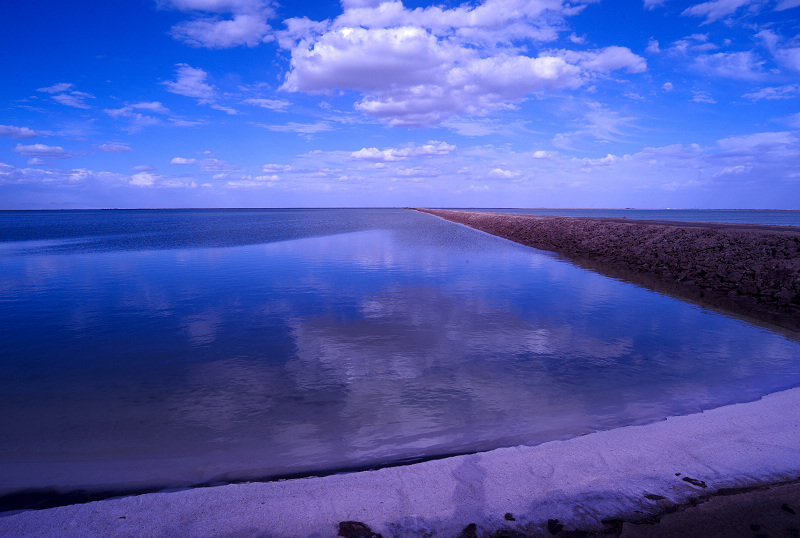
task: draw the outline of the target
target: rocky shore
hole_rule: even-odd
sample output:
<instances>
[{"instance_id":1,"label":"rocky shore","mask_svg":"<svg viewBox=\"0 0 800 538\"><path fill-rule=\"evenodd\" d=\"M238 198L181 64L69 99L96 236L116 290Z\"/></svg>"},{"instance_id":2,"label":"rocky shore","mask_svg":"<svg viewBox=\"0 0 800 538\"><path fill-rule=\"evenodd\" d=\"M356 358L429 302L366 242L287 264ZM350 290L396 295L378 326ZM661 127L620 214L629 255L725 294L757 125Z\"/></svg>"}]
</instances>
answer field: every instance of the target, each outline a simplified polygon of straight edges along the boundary
<instances>
[{"instance_id":1,"label":"rocky shore","mask_svg":"<svg viewBox=\"0 0 800 538\"><path fill-rule=\"evenodd\" d=\"M776 226L636 220L605 218L584 218L522 215L434 209L417 209L424 212L529 246L554 252L584 267L662 292L794 331L800 330L800 228Z\"/></svg>"}]
</instances>

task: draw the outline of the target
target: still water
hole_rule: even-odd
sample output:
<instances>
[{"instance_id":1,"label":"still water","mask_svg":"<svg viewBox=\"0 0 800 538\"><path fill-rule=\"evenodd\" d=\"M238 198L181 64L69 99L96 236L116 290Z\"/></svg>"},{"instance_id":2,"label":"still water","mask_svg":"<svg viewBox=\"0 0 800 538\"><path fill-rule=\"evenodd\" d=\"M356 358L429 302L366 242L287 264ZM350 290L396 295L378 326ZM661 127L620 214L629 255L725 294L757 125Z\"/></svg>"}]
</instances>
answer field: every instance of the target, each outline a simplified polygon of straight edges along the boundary
<instances>
[{"instance_id":1,"label":"still water","mask_svg":"<svg viewBox=\"0 0 800 538\"><path fill-rule=\"evenodd\" d=\"M369 466L521 444L533 444L758 398L770 392L800 385L800 343L755 326L570 265L557 257L420 213L401 209L294 210L25 211L0 214L0 494L40 486L65 490L187 485Z\"/></svg>"}]
</instances>

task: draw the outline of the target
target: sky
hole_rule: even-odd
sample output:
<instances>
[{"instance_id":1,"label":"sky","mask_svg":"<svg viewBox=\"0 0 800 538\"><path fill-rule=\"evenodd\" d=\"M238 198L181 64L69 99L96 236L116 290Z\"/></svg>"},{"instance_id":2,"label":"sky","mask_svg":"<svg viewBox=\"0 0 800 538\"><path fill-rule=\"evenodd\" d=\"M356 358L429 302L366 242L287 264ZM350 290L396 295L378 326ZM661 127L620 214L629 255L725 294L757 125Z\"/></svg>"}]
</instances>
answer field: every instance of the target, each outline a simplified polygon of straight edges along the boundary
<instances>
[{"instance_id":1,"label":"sky","mask_svg":"<svg viewBox=\"0 0 800 538\"><path fill-rule=\"evenodd\" d=\"M145 207L458 207L741 208L800 209L800 0L712 0L705 2L666 0L486 0L482 1L354 0L279 3L269 0L6 0L0 6L0 209L138 208Z\"/></svg>"}]
</instances>

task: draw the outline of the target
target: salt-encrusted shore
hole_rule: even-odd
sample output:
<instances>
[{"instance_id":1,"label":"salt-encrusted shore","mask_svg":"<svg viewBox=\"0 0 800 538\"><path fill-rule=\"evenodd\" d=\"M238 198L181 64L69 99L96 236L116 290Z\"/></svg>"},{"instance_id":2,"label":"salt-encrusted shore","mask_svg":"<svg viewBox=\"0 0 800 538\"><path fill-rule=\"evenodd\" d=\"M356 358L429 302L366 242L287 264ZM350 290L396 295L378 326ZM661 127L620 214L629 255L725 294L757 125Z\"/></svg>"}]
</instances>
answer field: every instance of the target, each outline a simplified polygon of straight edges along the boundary
<instances>
[{"instance_id":1,"label":"salt-encrusted shore","mask_svg":"<svg viewBox=\"0 0 800 538\"><path fill-rule=\"evenodd\" d=\"M0 536L74 537L95 536L222 536L331 537L339 534L349 536L375 536L360 529L387 536L568 536L574 529L604 535L641 536L754 536L759 529L772 536L793 535L787 529L800 529L800 389L791 389L749 403L733 405L645 425L625 427L531 447L517 447L374 471L275 482L241 484L142 495L21 513L0 517ZM764 492L717 497L740 490L778 483L790 484ZM666 523L677 516L678 531L672 533ZM712 508L721 500L723 516ZM766 495L759 503L752 500L757 494ZM700 503L700 509L685 508Z\"/></svg>"},{"instance_id":2,"label":"salt-encrusted shore","mask_svg":"<svg viewBox=\"0 0 800 538\"><path fill-rule=\"evenodd\" d=\"M796 331L800 329L800 228L776 226L617 219L521 215L472 211L418 209L424 212L529 246L555 252L582 266L688 300L695 301Z\"/></svg>"}]
</instances>

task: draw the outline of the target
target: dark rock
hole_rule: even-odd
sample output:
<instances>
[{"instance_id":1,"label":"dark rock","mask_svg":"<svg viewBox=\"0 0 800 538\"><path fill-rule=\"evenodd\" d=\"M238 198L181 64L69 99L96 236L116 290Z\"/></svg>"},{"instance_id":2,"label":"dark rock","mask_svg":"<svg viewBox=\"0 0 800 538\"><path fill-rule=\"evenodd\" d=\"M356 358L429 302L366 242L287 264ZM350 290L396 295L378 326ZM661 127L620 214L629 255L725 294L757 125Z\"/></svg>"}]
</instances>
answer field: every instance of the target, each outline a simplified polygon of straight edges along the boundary
<instances>
[{"instance_id":1,"label":"dark rock","mask_svg":"<svg viewBox=\"0 0 800 538\"><path fill-rule=\"evenodd\" d=\"M458 538L477 538L477 525L474 523L469 523L459 535Z\"/></svg>"},{"instance_id":2,"label":"dark rock","mask_svg":"<svg viewBox=\"0 0 800 538\"><path fill-rule=\"evenodd\" d=\"M509 521L515 521L515 519L511 513L506 513L503 518Z\"/></svg>"},{"instance_id":3,"label":"dark rock","mask_svg":"<svg viewBox=\"0 0 800 538\"><path fill-rule=\"evenodd\" d=\"M548 519L547 524L547 528L551 535L555 535L562 531L564 527L557 519Z\"/></svg>"},{"instance_id":4,"label":"dark rock","mask_svg":"<svg viewBox=\"0 0 800 538\"><path fill-rule=\"evenodd\" d=\"M665 497L655 494L645 494L644 497L650 500L657 501L666 499Z\"/></svg>"},{"instance_id":5,"label":"dark rock","mask_svg":"<svg viewBox=\"0 0 800 538\"><path fill-rule=\"evenodd\" d=\"M787 503L783 503L785 504L782 504L781 509L791 514L796 514L796 511L790 507Z\"/></svg>"},{"instance_id":6,"label":"dark rock","mask_svg":"<svg viewBox=\"0 0 800 538\"><path fill-rule=\"evenodd\" d=\"M368 526L360 522L350 521L339 522L338 536L345 538L381 538L381 535L373 532Z\"/></svg>"},{"instance_id":7,"label":"dark rock","mask_svg":"<svg viewBox=\"0 0 800 538\"><path fill-rule=\"evenodd\" d=\"M706 488L707 484L703 481L696 479L695 479L688 477L684 477L682 480L691 484L702 488Z\"/></svg>"}]
</instances>

